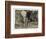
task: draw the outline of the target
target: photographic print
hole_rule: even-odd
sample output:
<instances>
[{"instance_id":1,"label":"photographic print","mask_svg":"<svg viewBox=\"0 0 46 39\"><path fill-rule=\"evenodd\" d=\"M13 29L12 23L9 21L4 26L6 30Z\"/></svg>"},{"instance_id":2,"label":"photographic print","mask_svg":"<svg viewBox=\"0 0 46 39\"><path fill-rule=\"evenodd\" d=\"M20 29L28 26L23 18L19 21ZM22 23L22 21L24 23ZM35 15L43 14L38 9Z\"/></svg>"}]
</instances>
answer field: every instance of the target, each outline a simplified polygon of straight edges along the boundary
<instances>
[{"instance_id":1,"label":"photographic print","mask_svg":"<svg viewBox=\"0 0 46 39\"><path fill-rule=\"evenodd\" d=\"M45 34L45 4L43 3L29 2L24 2L10 1L5 1L5 38L12 38L25 37L29 37L40 36L44 36Z\"/></svg>"},{"instance_id":2,"label":"photographic print","mask_svg":"<svg viewBox=\"0 0 46 39\"><path fill-rule=\"evenodd\" d=\"M38 28L38 10L15 10L15 28L17 29L30 28Z\"/></svg>"},{"instance_id":3,"label":"photographic print","mask_svg":"<svg viewBox=\"0 0 46 39\"><path fill-rule=\"evenodd\" d=\"M11 34L18 34L31 33L36 33L40 32L41 34L42 30L42 24L41 26L42 22L42 8L41 7L33 6L24 6L12 5L11 8ZM40 30L39 31L39 29L40 29ZM28 31L28 32L27 33L27 31Z\"/></svg>"}]
</instances>

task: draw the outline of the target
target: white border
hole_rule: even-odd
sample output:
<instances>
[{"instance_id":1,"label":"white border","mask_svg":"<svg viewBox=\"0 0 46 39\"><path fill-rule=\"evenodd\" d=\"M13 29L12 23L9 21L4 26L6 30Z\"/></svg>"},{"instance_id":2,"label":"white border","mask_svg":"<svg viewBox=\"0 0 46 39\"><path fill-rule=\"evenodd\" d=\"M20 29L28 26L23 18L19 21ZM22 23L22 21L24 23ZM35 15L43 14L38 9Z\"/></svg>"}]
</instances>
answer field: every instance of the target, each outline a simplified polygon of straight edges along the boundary
<instances>
[{"instance_id":1,"label":"white border","mask_svg":"<svg viewBox=\"0 0 46 39\"><path fill-rule=\"evenodd\" d=\"M18 34L31 33L41 33L42 31L42 7L38 6L23 6L11 5L11 34ZM22 10L38 10L38 28L25 29L17 29L13 28L15 27L14 23L15 25L15 11L16 9L20 10L24 9Z\"/></svg>"}]
</instances>

